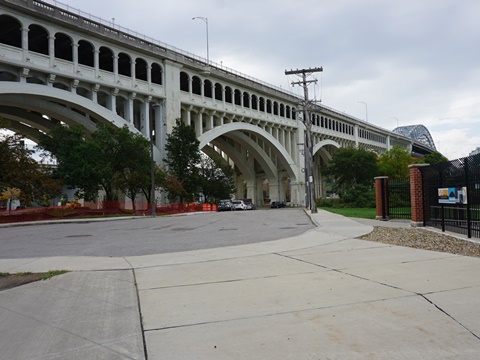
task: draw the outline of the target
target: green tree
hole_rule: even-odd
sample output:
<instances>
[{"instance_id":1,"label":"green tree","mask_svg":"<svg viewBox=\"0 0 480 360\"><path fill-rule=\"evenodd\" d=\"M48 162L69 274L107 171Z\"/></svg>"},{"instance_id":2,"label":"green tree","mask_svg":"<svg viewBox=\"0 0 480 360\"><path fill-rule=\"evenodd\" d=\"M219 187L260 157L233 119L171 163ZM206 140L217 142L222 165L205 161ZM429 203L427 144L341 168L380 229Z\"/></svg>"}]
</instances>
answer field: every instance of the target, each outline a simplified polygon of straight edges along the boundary
<instances>
[{"instance_id":1,"label":"green tree","mask_svg":"<svg viewBox=\"0 0 480 360\"><path fill-rule=\"evenodd\" d=\"M18 190L17 198L26 205L43 198L51 198L60 194L63 185L62 181L52 178L52 168L48 166L38 163L32 156L34 151L26 148L24 144L24 138L20 135L17 134L13 135L5 135L0 138L0 194L9 188Z\"/></svg>"},{"instance_id":2,"label":"green tree","mask_svg":"<svg viewBox=\"0 0 480 360\"><path fill-rule=\"evenodd\" d=\"M361 148L345 147L347 148L340 148L333 154L332 159L324 171L324 174L328 176L334 181L333 185L333 189L335 192L346 190L357 185L365 185L370 186L373 182L374 177L376 176L378 171L376 154Z\"/></svg>"},{"instance_id":3,"label":"green tree","mask_svg":"<svg viewBox=\"0 0 480 360\"><path fill-rule=\"evenodd\" d=\"M133 210L136 209L135 201L138 194L144 192L147 196L147 200L150 204L151 172L151 166L150 143L145 137L140 134L136 134L131 132L125 125L124 127L115 129L112 134L114 142L117 146L113 161L113 165L115 172L115 185L128 197L132 200ZM102 127L100 130L105 131Z\"/></svg>"},{"instance_id":4,"label":"green tree","mask_svg":"<svg viewBox=\"0 0 480 360\"><path fill-rule=\"evenodd\" d=\"M399 145L395 145L388 151L382 154L379 159L379 174L383 176L387 176L391 178L404 178L409 176L409 167L415 160L411 155L409 151Z\"/></svg>"},{"instance_id":5,"label":"green tree","mask_svg":"<svg viewBox=\"0 0 480 360\"><path fill-rule=\"evenodd\" d=\"M437 151L436 151L431 154L427 154L418 160L418 163L426 163L431 165L435 165L444 162L449 162L448 158L447 158Z\"/></svg>"},{"instance_id":6,"label":"green tree","mask_svg":"<svg viewBox=\"0 0 480 360\"><path fill-rule=\"evenodd\" d=\"M201 191L205 198L205 203L212 203L223 198L229 198L236 190L234 179L234 168L226 164L222 164L219 160L215 160L205 155L202 157L199 168L199 175L200 179L199 183Z\"/></svg>"},{"instance_id":7,"label":"green tree","mask_svg":"<svg viewBox=\"0 0 480 360\"><path fill-rule=\"evenodd\" d=\"M165 163L167 164L169 173L173 175L182 182L183 186L184 192L179 194L170 194L179 196L182 203L185 200L192 200L199 194L199 166L201 159L198 140L195 131L193 127L185 124L181 120L177 120L176 124L172 130L171 134L168 134L165 148L166 154Z\"/></svg>"},{"instance_id":8,"label":"green tree","mask_svg":"<svg viewBox=\"0 0 480 360\"><path fill-rule=\"evenodd\" d=\"M361 148L346 147L338 149L333 155L331 161L323 173L333 180L332 188L334 192L340 196L344 202L359 207L372 206L375 200L373 188L374 179L378 171L376 154Z\"/></svg>"},{"instance_id":9,"label":"green tree","mask_svg":"<svg viewBox=\"0 0 480 360\"><path fill-rule=\"evenodd\" d=\"M132 133L127 126L119 128L110 123L98 123L97 130L88 137L83 127L78 125L69 127L60 125L54 128L49 134L42 137L39 146L43 149L53 154L57 160L58 164L56 172L58 176L65 179L66 184L73 188L78 188L78 196L90 201L97 199L99 189L104 191L106 204L117 200L117 195L119 190L132 199L134 205L136 196L150 183L150 160L149 141L139 134Z\"/></svg>"}]
</instances>

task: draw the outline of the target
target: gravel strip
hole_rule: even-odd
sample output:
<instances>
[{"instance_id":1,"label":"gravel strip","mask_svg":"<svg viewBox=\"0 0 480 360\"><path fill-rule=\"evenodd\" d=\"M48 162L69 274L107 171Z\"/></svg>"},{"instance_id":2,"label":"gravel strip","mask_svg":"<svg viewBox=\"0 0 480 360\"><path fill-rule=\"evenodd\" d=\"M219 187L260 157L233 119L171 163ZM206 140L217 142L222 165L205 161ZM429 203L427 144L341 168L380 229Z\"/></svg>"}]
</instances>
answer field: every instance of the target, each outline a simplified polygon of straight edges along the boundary
<instances>
[{"instance_id":1,"label":"gravel strip","mask_svg":"<svg viewBox=\"0 0 480 360\"><path fill-rule=\"evenodd\" d=\"M395 228L379 227L375 226L372 232L359 238L361 239L395 245L427 250L450 253L460 255L475 257L480 257L480 243L473 242L464 240L440 233L420 228Z\"/></svg>"}]
</instances>

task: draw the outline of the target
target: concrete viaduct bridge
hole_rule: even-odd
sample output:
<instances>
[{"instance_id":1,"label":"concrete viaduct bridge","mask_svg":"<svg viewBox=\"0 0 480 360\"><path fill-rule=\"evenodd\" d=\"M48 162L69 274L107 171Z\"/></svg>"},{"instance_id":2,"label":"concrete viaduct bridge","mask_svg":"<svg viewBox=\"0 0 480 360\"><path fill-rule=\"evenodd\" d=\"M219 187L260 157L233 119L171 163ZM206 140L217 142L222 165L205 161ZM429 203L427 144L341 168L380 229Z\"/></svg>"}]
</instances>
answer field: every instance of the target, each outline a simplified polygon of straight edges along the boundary
<instances>
[{"instance_id":1,"label":"concrete viaduct bridge","mask_svg":"<svg viewBox=\"0 0 480 360\"><path fill-rule=\"evenodd\" d=\"M88 131L94 131L98 122L110 121L119 126L126 125L148 137L154 132L155 156L157 163L161 163L166 137L178 118L194 127L200 141L201 150L210 157L219 157L235 166L237 181L237 198L251 198L259 205L266 200L285 200L299 206L305 205L304 141L305 129L299 105L302 99L286 91L183 51L79 11L55 6L38 0L3 0L0 4L0 116L10 120L11 130L21 133L35 141L41 133L46 133L59 122L83 124ZM419 140L383 129L322 105L311 112L316 192L320 196L326 196L326 187L321 172L337 148L347 146L361 146L380 153L398 144L414 152L425 154L435 150L428 131Z\"/></svg>"}]
</instances>

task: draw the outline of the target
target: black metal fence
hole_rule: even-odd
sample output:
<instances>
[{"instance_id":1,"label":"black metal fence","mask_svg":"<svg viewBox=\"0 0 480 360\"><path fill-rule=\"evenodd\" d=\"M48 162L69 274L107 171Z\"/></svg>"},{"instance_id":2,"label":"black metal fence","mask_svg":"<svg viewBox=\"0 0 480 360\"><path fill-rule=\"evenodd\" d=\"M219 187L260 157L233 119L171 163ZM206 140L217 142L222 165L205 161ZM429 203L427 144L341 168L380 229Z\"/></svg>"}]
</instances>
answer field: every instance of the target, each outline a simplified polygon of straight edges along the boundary
<instances>
[{"instance_id":1,"label":"black metal fence","mask_svg":"<svg viewBox=\"0 0 480 360\"><path fill-rule=\"evenodd\" d=\"M422 168L421 168L423 183L424 222L426 226L430 226L466 235L470 237L480 238L480 154L476 155Z\"/></svg>"},{"instance_id":2,"label":"black metal fence","mask_svg":"<svg viewBox=\"0 0 480 360\"><path fill-rule=\"evenodd\" d=\"M410 177L399 179L388 179L387 186L387 199L388 217L391 219L411 219L411 205L410 182Z\"/></svg>"}]
</instances>

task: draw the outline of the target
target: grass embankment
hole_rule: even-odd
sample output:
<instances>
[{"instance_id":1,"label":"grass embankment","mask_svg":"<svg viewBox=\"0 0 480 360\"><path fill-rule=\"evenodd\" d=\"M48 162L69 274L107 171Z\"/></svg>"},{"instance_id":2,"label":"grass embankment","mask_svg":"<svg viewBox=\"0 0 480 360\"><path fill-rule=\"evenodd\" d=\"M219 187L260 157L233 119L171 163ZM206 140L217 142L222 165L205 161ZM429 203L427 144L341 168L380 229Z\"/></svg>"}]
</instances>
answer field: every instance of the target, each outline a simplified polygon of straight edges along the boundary
<instances>
[{"instance_id":1,"label":"grass embankment","mask_svg":"<svg viewBox=\"0 0 480 360\"><path fill-rule=\"evenodd\" d=\"M328 211L333 213L342 215L347 217L351 217L371 219L375 219L376 215L376 209L374 208L346 208L324 207L320 207L320 209Z\"/></svg>"}]
</instances>

